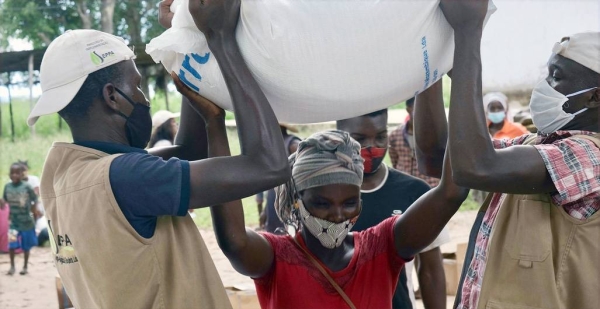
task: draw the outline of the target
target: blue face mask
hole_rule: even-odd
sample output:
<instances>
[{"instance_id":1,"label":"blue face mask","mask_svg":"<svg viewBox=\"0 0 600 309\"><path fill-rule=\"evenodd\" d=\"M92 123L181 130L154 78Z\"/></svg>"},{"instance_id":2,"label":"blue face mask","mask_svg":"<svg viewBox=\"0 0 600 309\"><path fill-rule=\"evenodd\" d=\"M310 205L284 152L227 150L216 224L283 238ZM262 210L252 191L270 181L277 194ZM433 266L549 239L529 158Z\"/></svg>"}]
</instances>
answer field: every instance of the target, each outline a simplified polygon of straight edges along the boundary
<instances>
[{"instance_id":1,"label":"blue face mask","mask_svg":"<svg viewBox=\"0 0 600 309\"><path fill-rule=\"evenodd\" d=\"M501 111L499 112L489 112L487 117L492 123L497 124L502 123L506 117L506 113L505 111Z\"/></svg>"}]
</instances>

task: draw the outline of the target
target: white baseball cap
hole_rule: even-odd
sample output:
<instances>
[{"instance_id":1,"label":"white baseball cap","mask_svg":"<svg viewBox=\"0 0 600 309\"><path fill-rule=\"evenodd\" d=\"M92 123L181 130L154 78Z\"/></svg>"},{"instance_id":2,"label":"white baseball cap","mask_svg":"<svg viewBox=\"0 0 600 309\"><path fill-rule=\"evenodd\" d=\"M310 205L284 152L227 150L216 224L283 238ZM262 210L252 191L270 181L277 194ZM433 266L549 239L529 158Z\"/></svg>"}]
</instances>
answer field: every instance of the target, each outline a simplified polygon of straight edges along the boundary
<instances>
[{"instance_id":1,"label":"white baseball cap","mask_svg":"<svg viewBox=\"0 0 600 309\"><path fill-rule=\"evenodd\" d=\"M156 128L160 126L170 119L180 117L180 113L173 113L169 111L165 110L160 110L155 113L152 117L152 125L155 129Z\"/></svg>"},{"instance_id":2,"label":"white baseball cap","mask_svg":"<svg viewBox=\"0 0 600 309\"><path fill-rule=\"evenodd\" d=\"M600 74L600 32L585 32L572 35L572 36L563 38L560 43L555 43L553 50L554 54L562 55L564 57L572 60Z\"/></svg>"},{"instance_id":3,"label":"white baseball cap","mask_svg":"<svg viewBox=\"0 0 600 309\"><path fill-rule=\"evenodd\" d=\"M27 122L32 127L40 116L58 112L67 106L75 96L85 81L89 74L122 61L134 59L135 55L122 38L100 31L99 30L69 30L52 41L45 52L40 69L40 82L42 90L42 94L29 116Z\"/></svg>"}]
</instances>

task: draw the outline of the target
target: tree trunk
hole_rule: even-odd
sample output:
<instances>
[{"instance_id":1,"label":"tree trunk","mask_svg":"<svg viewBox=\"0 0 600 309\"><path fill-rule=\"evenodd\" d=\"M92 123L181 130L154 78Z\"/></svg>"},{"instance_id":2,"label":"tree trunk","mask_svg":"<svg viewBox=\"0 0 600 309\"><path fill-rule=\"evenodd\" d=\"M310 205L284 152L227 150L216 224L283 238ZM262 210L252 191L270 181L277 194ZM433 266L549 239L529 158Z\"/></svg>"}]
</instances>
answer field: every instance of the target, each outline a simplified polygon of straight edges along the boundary
<instances>
[{"instance_id":1,"label":"tree trunk","mask_svg":"<svg viewBox=\"0 0 600 309\"><path fill-rule=\"evenodd\" d=\"M113 34L114 32L114 24L113 20L115 5L115 0L102 0L101 7L101 31Z\"/></svg>"},{"instance_id":2,"label":"tree trunk","mask_svg":"<svg viewBox=\"0 0 600 309\"><path fill-rule=\"evenodd\" d=\"M139 0L129 0L127 7L129 20L127 20L128 32L130 36L131 40L130 44L139 45L143 43L141 37L141 28L140 7Z\"/></svg>"},{"instance_id":3,"label":"tree trunk","mask_svg":"<svg viewBox=\"0 0 600 309\"><path fill-rule=\"evenodd\" d=\"M77 11L79 16L80 16L82 23L82 28L85 29L91 29L92 27L92 23L90 15L88 11L87 5L84 0L79 0L77 3Z\"/></svg>"}]
</instances>

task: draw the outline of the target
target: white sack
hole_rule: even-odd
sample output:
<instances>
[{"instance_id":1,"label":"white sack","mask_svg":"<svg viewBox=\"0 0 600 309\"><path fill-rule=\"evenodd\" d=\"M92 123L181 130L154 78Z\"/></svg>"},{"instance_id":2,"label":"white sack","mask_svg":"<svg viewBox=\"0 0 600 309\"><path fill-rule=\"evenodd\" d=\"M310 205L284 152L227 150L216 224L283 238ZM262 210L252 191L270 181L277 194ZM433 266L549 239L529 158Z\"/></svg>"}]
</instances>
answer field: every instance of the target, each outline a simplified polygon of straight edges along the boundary
<instances>
[{"instance_id":1,"label":"white sack","mask_svg":"<svg viewBox=\"0 0 600 309\"><path fill-rule=\"evenodd\" d=\"M240 49L247 64L266 95L280 122L307 123L342 119L356 116L382 109L403 101L424 90L451 69L454 49L453 31L438 6L440 0L333 0L327 1L305 0L242 0L240 18L236 34ZM186 84L225 109L232 110L231 99L216 60L208 48L205 37L196 27L188 10L188 0L176 0L172 7L175 13L171 28L147 44L146 52L157 62L162 62L167 70L176 72ZM496 9L491 0L487 18Z\"/></svg>"}]
</instances>

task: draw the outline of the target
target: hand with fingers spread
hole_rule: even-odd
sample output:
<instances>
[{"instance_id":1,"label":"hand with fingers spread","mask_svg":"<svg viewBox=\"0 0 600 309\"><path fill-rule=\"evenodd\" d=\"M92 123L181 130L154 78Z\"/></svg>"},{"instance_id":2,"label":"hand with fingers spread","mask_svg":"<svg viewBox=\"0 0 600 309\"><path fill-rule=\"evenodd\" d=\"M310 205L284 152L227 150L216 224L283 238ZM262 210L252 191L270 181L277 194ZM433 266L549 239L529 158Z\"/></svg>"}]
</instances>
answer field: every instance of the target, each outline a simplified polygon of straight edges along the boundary
<instances>
[{"instance_id":1,"label":"hand with fingers spread","mask_svg":"<svg viewBox=\"0 0 600 309\"><path fill-rule=\"evenodd\" d=\"M216 105L211 101L205 98L196 92L192 90L183 83L175 73L171 73L173 80L178 91L189 100L193 109L198 112L207 124L213 120L224 120L225 114L224 110Z\"/></svg>"},{"instance_id":2,"label":"hand with fingers spread","mask_svg":"<svg viewBox=\"0 0 600 309\"><path fill-rule=\"evenodd\" d=\"M240 11L240 0L189 0L189 10L198 29L203 32L210 44L210 41L215 38L224 37L233 37L235 33Z\"/></svg>"},{"instance_id":3,"label":"hand with fingers spread","mask_svg":"<svg viewBox=\"0 0 600 309\"><path fill-rule=\"evenodd\" d=\"M442 0L440 3L440 7L450 25L453 27L455 31L472 30L482 30L484 20L487 13L488 4L488 0Z\"/></svg>"},{"instance_id":4,"label":"hand with fingers spread","mask_svg":"<svg viewBox=\"0 0 600 309\"><path fill-rule=\"evenodd\" d=\"M159 23L165 28L171 28L172 24L172 21L174 14L170 9L172 4L173 4L174 0L162 0L159 4Z\"/></svg>"}]
</instances>

